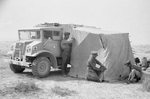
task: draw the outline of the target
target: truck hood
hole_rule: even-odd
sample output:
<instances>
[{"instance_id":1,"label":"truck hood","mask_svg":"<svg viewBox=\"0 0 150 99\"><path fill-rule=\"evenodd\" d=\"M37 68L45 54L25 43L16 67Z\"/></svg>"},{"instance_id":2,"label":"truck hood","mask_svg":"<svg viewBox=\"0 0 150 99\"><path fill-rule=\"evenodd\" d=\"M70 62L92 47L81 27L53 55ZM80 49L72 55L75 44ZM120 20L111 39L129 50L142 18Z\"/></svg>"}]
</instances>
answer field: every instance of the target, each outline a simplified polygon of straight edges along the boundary
<instances>
[{"instance_id":1,"label":"truck hood","mask_svg":"<svg viewBox=\"0 0 150 99\"><path fill-rule=\"evenodd\" d=\"M34 41L32 40L21 40L18 42L23 43L28 43L28 44Z\"/></svg>"},{"instance_id":2,"label":"truck hood","mask_svg":"<svg viewBox=\"0 0 150 99\"><path fill-rule=\"evenodd\" d=\"M40 41L36 40L38 41L31 41L33 42L28 45L29 46L34 46L39 44L40 43L42 42Z\"/></svg>"}]
</instances>

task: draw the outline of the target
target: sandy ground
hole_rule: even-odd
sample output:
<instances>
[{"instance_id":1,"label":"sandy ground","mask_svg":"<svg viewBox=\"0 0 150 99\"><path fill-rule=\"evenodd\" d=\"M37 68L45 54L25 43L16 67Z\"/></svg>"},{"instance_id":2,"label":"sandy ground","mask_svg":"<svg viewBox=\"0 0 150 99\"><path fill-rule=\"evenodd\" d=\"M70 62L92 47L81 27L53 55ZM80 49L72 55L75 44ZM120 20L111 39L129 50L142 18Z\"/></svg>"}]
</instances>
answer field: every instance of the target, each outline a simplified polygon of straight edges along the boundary
<instances>
[{"instance_id":1,"label":"sandy ground","mask_svg":"<svg viewBox=\"0 0 150 99\"><path fill-rule=\"evenodd\" d=\"M31 70L26 69L22 74L16 74L11 71L9 67L8 61L6 58L6 54L12 42L0 42L0 99L150 99L150 92L147 92L143 90L142 85L141 83L131 84L126 84L125 82L121 82L101 83L92 82L81 79L74 78L68 77L64 77L62 76L60 71L54 71L50 73L48 77L39 79L32 76ZM12 90L10 90L20 82L32 82L36 84L40 89L39 91L25 93L19 92L12 92ZM135 46L133 49L136 54L135 55L140 57L141 58L146 55L150 57L150 46L142 46L144 47ZM140 52L144 52L144 54L142 53Z\"/></svg>"},{"instance_id":2,"label":"sandy ground","mask_svg":"<svg viewBox=\"0 0 150 99\"><path fill-rule=\"evenodd\" d=\"M51 72L47 78L41 78L43 79L36 78L32 76L31 70L26 70L21 74L16 74L12 72L9 68L8 62L3 58L1 58L0 61L0 90L4 90L5 88L14 86L16 83L21 82L27 81L34 82L41 90L35 93L28 93L24 94L20 93L8 93L4 95L5 94L0 94L0 99L150 99L150 92L147 92L142 89L142 87L141 83L133 84L127 84L123 82L100 83L92 82L80 79L68 77L64 77L62 76L60 71L55 71ZM65 91L66 91L70 94L62 95L61 95L55 92L54 91L55 88L64 92Z\"/></svg>"}]
</instances>

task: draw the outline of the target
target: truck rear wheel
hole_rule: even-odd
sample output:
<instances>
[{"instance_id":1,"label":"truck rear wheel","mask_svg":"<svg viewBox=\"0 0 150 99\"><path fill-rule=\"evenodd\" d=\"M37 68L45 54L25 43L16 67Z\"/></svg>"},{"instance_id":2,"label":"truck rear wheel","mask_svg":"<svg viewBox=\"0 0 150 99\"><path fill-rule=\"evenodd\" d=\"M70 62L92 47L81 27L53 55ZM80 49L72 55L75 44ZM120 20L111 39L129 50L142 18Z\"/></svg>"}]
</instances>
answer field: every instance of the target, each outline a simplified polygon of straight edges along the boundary
<instances>
[{"instance_id":1,"label":"truck rear wheel","mask_svg":"<svg viewBox=\"0 0 150 99\"><path fill-rule=\"evenodd\" d=\"M35 76L40 77L44 77L48 76L48 75L50 71L50 66L51 68L50 63L50 62L48 58L44 57L39 57L35 59L32 64L32 74Z\"/></svg>"},{"instance_id":2,"label":"truck rear wheel","mask_svg":"<svg viewBox=\"0 0 150 99\"><path fill-rule=\"evenodd\" d=\"M21 67L21 66L13 64L10 63L10 69L15 73L21 73L26 69Z\"/></svg>"}]
</instances>

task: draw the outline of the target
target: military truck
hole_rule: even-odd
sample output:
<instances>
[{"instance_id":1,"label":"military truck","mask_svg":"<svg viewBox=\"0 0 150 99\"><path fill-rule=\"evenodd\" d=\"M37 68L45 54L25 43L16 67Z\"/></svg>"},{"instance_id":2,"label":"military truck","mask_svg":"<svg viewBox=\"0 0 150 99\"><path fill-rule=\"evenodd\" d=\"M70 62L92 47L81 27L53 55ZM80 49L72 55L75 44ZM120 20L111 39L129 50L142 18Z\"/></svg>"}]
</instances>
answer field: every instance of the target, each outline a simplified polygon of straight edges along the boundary
<instances>
[{"instance_id":1,"label":"military truck","mask_svg":"<svg viewBox=\"0 0 150 99\"><path fill-rule=\"evenodd\" d=\"M32 73L34 76L41 77L46 77L49 73L52 67L53 68L61 68L62 59L61 56L61 49L60 44L63 37L63 34L67 29L70 25L64 25L56 23L46 23L44 24L40 24L35 27L31 29L24 29L18 30L19 41L18 41L14 44L11 47L11 49L9 53L11 57L10 62L10 69L15 73L21 73L27 68L32 69Z\"/></svg>"}]
</instances>

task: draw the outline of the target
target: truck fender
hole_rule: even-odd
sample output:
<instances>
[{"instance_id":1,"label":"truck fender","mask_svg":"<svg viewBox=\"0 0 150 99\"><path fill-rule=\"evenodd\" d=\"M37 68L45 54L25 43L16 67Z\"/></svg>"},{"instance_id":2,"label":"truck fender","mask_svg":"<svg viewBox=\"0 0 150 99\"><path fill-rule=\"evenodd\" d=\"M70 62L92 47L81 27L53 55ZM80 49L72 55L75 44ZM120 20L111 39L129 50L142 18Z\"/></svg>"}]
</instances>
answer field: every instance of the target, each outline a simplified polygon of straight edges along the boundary
<instances>
[{"instance_id":1,"label":"truck fender","mask_svg":"<svg viewBox=\"0 0 150 99\"><path fill-rule=\"evenodd\" d=\"M41 50L43 51L40 51L32 55L32 57L42 57L43 56L48 58L52 64L53 67L57 67L57 60L55 56L50 52L45 50Z\"/></svg>"}]
</instances>

